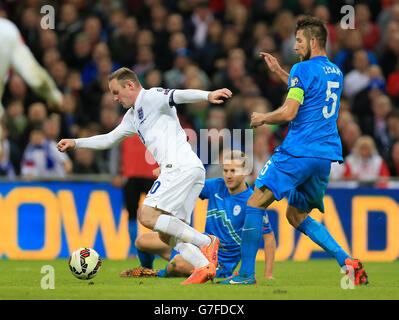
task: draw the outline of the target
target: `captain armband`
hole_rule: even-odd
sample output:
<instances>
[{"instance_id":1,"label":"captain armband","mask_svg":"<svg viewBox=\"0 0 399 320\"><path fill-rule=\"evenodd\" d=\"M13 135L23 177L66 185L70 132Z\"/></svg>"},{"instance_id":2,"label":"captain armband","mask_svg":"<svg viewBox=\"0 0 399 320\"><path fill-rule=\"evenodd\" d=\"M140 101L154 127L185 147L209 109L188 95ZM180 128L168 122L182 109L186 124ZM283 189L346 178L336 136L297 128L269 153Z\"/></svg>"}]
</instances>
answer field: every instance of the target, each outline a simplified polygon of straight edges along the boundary
<instances>
[{"instance_id":1,"label":"captain armband","mask_svg":"<svg viewBox=\"0 0 399 320\"><path fill-rule=\"evenodd\" d=\"M292 88L290 88L288 92L287 98L289 98L293 99L297 101L301 104L303 104L304 98L304 90L300 88L296 87Z\"/></svg>"}]
</instances>

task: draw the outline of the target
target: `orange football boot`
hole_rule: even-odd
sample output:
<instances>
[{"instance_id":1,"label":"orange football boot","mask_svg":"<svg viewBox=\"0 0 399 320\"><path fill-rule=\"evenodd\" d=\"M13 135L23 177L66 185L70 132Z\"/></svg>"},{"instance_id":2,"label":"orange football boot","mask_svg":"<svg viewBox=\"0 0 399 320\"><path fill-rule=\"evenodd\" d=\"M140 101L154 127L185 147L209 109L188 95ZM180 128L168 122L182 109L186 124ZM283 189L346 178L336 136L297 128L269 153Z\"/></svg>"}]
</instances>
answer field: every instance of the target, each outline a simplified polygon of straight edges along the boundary
<instances>
[{"instance_id":1,"label":"orange football boot","mask_svg":"<svg viewBox=\"0 0 399 320\"><path fill-rule=\"evenodd\" d=\"M368 280L368 275L366 271L365 272L364 267L360 260L356 259L347 258L346 260L345 258L345 264L347 267L346 274L348 274L351 281L356 285L366 285L369 283ZM350 272L350 268L353 268L354 272Z\"/></svg>"},{"instance_id":2,"label":"orange football boot","mask_svg":"<svg viewBox=\"0 0 399 320\"><path fill-rule=\"evenodd\" d=\"M205 245L201 247L201 251L205 256L215 267L216 268L218 264L218 251L220 242L218 238L217 237L212 235L207 235L211 238L211 242L209 245Z\"/></svg>"},{"instance_id":3,"label":"orange football boot","mask_svg":"<svg viewBox=\"0 0 399 320\"><path fill-rule=\"evenodd\" d=\"M184 285L187 284L199 284L207 282L208 280L212 280L215 277L216 273L216 268L213 263L209 263L209 264L203 267L194 269L191 274L185 281L184 281L180 283Z\"/></svg>"}]
</instances>

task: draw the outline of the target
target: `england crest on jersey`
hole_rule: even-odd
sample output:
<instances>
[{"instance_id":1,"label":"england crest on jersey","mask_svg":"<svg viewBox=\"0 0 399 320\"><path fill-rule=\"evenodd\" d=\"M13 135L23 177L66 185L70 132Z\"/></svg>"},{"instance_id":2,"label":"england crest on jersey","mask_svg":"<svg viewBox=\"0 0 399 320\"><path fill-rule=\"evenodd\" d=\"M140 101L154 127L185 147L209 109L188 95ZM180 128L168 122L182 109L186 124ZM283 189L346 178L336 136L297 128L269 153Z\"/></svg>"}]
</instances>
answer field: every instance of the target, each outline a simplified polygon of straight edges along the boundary
<instances>
[{"instance_id":1,"label":"england crest on jersey","mask_svg":"<svg viewBox=\"0 0 399 320\"><path fill-rule=\"evenodd\" d=\"M144 113L142 107L140 107L137 112L138 114L139 120L142 120L144 117Z\"/></svg>"}]
</instances>

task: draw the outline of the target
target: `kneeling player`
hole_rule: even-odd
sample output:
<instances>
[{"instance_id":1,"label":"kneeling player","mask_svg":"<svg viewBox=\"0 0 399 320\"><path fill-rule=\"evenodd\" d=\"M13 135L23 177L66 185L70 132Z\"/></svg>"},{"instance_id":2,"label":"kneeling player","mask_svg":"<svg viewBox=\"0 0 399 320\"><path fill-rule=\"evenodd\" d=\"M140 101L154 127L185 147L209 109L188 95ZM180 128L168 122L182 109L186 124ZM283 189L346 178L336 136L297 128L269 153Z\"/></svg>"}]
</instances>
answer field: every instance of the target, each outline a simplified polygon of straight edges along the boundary
<instances>
[{"instance_id":1,"label":"kneeling player","mask_svg":"<svg viewBox=\"0 0 399 320\"><path fill-rule=\"evenodd\" d=\"M254 191L244 182L248 174L247 166L248 160L243 152L235 150L225 153L223 167L223 178L207 180L199 198L209 199L205 232L217 236L220 240L220 247L218 253L218 259L219 263L216 276L220 278L230 277L241 259L241 230L244 223L246 202ZM193 270L193 266L180 255L162 242L156 232L144 234L137 238L136 245L142 267L126 270L121 273L121 277L155 277L186 276ZM263 234L265 245L265 278L273 279L273 269L276 244L274 234L265 211ZM166 267L161 270L153 270L153 260L155 254L169 261ZM248 284L256 283L254 281Z\"/></svg>"}]
</instances>

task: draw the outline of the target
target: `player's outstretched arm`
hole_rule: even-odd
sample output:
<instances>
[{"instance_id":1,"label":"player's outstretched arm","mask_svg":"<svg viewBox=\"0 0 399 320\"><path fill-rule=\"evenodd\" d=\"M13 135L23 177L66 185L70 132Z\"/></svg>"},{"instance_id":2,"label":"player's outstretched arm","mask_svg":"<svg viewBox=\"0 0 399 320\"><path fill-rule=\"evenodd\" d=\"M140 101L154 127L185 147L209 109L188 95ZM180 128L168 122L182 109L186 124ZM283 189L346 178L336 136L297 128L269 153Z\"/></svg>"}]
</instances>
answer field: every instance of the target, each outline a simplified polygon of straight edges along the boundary
<instances>
[{"instance_id":1,"label":"player's outstretched arm","mask_svg":"<svg viewBox=\"0 0 399 320\"><path fill-rule=\"evenodd\" d=\"M232 97L232 93L228 88L219 89L214 91L206 91L194 89L179 90L179 89L174 90L173 95L173 100L176 104L197 103L195 102L208 101L214 104L223 104L224 100Z\"/></svg>"},{"instance_id":2,"label":"player's outstretched arm","mask_svg":"<svg viewBox=\"0 0 399 320\"><path fill-rule=\"evenodd\" d=\"M114 129L110 132L106 134L92 136L87 138L69 139L62 139L57 145L57 147L60 152L64 152L76 148L84 148L98 150L103 150L108 149L115 145L119 143L124 139L137 133L130 128L128 121L124 118L120 124Z\"/></svg>"},{"instance_id":3,"label":"player's outstretched arm","mask_svg":"<svg viewBox=\"0 0 399 320\"><path fill-rule=\"evenodd\" d=\"M277 59L270 54L265 52L261 52L260 51L259 56L263 57L267 65L271 72L275 73L286 85L288 85L289 79L289 75L286 71L282 69L277 60Z\"/></svg>"},{"instance_id":4,"label":"player's outstretched arm","mask_svg":"<svg viewBox=\"0 0 399 320\"><path fill-rule=\"evenodd\" d=\"M254 128L260 126L264 124L282 124L290 121L294 119L297 114L301 103L296 100L291 98L287 98L283 105L274 111L265 114L256 112L253 112L251 116L251 121L250 126Z\"/></svg>"}]
</instances>

